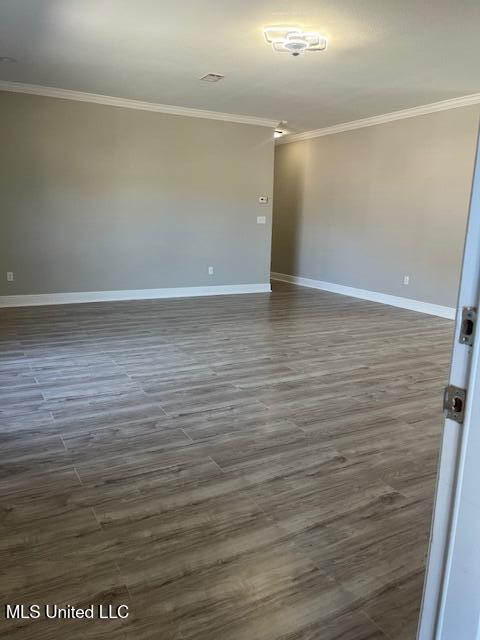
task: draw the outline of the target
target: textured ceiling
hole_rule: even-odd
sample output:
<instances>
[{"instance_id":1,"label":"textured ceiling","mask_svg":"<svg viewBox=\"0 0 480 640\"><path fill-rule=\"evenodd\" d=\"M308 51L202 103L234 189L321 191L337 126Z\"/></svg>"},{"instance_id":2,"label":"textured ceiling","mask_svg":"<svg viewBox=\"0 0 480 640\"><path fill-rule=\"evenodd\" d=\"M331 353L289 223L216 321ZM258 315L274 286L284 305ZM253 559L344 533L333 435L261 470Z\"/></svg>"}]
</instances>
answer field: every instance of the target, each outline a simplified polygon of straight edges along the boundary
<instances>
[{"instance_id":1,"label":"textured ceiling","mask_svg":"<svg viewBox=\"0 0 480 640\"><path fill-rule=\"evenodd\" d=\"M288 121L287 129L293 132L309 130L480 91L480 0L175 0L0 0L0 54L18 58L18 64L0 64L0 79L45 85L135 99ZM320 31L329 35L328 51L297 57L275 53L262 41L262 25L286 23ZM209 72L226 75L219 83L203 83L197 79Z\"/></svg>"}]
</instances>

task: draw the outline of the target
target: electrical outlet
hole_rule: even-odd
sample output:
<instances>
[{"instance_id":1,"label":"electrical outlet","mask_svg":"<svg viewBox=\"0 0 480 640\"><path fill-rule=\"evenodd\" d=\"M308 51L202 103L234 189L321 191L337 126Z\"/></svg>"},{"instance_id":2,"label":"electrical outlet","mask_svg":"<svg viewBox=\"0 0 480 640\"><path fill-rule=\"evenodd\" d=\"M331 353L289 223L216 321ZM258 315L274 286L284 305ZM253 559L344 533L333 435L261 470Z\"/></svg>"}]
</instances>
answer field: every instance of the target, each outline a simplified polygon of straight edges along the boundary
<instances>
[{"instance_id":1,"label":"electrical outlet","mask_svg":"<svg viewBox=\"0 0 480 640\"><path fill-rule=\"evenodd\" d=\"M266 216L257 216L257 224L266 224Z\"/></svg>"},{"instance_id":2,"label":"electrical outlet","mask_svg":"<svg viewBox=\"0 0 480 640\"><path fill-rule=\"evenodd\" d=\"M214 273L214 268L213 266L209 266L208 269L208 273L209 275L213 275Z\"/></svg>"},{"instance_id":3,"label":"electrical outlet","mask_svg":"<svg viewBox=\"0 0 480 640\"><path fill-rule=\"evenodd\" d=\"M12 272L7 272L6 275L6 280L9 282L13 282L14 280L14 273Z\"/></svg>"},{"instance_id":4,"label":"electrical outlet","mask_svg":"<svg viewBox=\"0 0 480 640\"><path fill-rule=\"evenodd\" d=\"M403 282L404 285L409 285L409 277L408 275L404 275Z\"/></svg>"}]
</instances>

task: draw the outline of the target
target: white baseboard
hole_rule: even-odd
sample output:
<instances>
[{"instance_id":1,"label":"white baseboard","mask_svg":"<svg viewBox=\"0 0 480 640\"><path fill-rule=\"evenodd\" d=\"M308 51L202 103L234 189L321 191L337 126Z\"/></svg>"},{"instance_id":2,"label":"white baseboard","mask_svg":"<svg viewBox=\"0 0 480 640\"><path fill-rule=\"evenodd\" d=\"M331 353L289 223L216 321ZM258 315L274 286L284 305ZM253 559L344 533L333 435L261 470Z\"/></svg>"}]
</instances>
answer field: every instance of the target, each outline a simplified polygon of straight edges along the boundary
<instances>
[{"instance_id":1,"label":"white baseboard","mask_svg":"<svg viewBox=\"0 0 480 640\"><path fill-rule=\"evenodd\" d=\"M331 292L357 298L428 314L450 319L455 319L456 309L448 307L407 298L346 286L313 279L272 272L271 277L272 280L282 281L302 286Z\"/></svg>"},{"instance_id":2,"label":"white baseboard","mask_svg":"<svg viewBox=\"0 0 480 640\"><path fill-rule=\"evenodd\" d=\"M110 291L58 293L0 296L0 307L13 307L81 303L110 301L158 299L239 294L266 293L271 291L270 283L262 283L258 284L232 285L224 285L147 289Z\"/></svg>"}]
</instances>

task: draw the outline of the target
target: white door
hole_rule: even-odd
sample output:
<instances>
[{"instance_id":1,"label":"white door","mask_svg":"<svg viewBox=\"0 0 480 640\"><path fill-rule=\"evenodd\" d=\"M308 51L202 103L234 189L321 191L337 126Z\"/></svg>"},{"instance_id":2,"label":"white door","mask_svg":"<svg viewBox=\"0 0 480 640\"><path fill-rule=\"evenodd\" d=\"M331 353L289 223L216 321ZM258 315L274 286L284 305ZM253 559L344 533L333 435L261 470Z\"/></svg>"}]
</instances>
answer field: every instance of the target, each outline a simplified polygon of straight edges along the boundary
<instances>
[{"instance_id":1,"label":"white door","mask_svg":"<svg viewBox=\"0 0 480 640\"><path fill-rule=\"evenodd\" d=\"M429 554L423 602L417 640L480 640L480 322L478 321L472 347L460 342L463 307L474 307L480 311L480 153L477 145L477 150L459 296L449 384L466 390L463 424L451 419L445 420ZM457 409L462 404L458 400Z\"/></svg>"}]
</instances>

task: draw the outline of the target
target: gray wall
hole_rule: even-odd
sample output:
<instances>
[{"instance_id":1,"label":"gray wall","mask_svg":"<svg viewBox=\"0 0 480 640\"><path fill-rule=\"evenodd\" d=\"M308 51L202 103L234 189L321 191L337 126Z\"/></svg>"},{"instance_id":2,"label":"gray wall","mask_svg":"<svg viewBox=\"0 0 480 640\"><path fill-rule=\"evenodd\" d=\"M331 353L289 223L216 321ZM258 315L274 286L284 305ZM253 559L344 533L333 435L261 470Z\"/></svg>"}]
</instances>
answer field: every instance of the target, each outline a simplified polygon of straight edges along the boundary
<instances>
[{"instance_id":1,"label":"gray wall","mask_svg":"<svg viewBox=\"0 0 480 640\"><path fill-rule=\"evenodd\" d=\"M0 295L236 284L265 283L269 281L271 233L271 205L258 205L258 195L273 195L273 136L270 128L147 112L57 99L0 92ZM256 215L267 215L268 225L256 225ZM6 271L14 271L16 282L6 283ZM215 276L207 276L208 265L214 266Z\"/></svg>"},{"instance_id":2,"label":"gray wall","mask_svg":"<svg viewBox=\"0 0 480 640\"><path fill-rule=\"evenodd\" d=\"M455 307L472 175L480 107L474 106L450 110L332 135L276 146L275 172L272 271ZM403 285L403 275L410 275L410 285Z\"/></svg>"}]
</instances>

